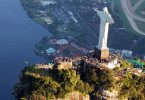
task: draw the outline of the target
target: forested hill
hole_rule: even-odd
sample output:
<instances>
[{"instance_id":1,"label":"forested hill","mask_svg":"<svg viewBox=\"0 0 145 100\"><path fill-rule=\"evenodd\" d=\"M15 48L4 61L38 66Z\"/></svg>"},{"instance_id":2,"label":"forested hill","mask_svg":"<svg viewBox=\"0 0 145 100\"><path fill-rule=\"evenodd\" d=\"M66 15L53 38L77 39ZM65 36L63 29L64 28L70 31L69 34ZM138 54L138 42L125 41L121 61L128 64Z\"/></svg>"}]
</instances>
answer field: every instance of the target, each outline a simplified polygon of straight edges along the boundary
<instances>
[{"instance_id":1,"label":"forested hill","mask_svg":"<svg viewBox=\"0 0 145 100\"><path fill-rule=\"evenodd\" d=\"M17 100L71 100L73 99L78 100L119 100L117 99L122 100L126 99L133 100L145 100L145 74L137 75L133 72L133 65L127 61L125 60L121 60L121 66L114 69L109 69L105 67L102 63L98 62L97 64L89 63L85 61L80 61L77 59L75 60L79 63L75 63L74 61L73 65L70 65L70 62L48 63L50 64L39 64L31 66L25 67L22 71L19 81L14 87L13 95L15 96Z\"/></svg>"}]
</instances>

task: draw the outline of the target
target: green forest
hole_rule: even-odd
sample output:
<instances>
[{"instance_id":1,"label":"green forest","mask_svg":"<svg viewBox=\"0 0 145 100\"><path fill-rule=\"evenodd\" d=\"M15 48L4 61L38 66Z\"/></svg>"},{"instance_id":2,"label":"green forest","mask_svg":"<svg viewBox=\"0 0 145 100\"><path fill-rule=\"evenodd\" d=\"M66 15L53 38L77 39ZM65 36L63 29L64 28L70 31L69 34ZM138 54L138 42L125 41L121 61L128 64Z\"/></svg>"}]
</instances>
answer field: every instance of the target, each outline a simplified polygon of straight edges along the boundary
<instances>
[{"instance_id":1,"label":"green forest","mask_svg":"<svg viewBox=\"0 0 145 100\"><path fill-rule=\"evenodd\" d=\"M89 65L79 64L81 65L76 67L78 68L76 69L59 70L55 68L46 70L47 69L38 69L34 66L25 67L22 71L22 73L20 76L19 82L15 84L13 94L17 100L54 100L58 98L64 98L70 93L76 91L80 92L83 96L88 95L90 96L90 100L93 100L102 99L102 90L114 91L112 90L118 91L118 96L119 100L127 99L132 100L145 100L145 77L144 75L138 76L134 74L129 71L123 71L125 70L126 66L128 66L132 67L131 63L130 63L126 61L122 61L121 67L117 68L113 70L108 69L102 66L96 67ZM122 71L126 72L125 73L121 75L116 75Z\"/></svg>"}]
</instances>

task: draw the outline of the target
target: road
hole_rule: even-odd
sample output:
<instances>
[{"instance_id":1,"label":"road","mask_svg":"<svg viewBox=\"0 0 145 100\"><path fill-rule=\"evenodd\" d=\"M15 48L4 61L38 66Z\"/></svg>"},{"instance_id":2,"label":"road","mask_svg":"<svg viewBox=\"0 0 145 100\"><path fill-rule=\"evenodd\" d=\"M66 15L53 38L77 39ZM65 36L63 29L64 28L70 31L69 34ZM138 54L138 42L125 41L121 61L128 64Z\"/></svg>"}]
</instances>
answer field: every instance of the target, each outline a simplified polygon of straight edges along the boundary
<instances>
[{"instance_id":1,"label":"road","mask_svg":"<svg viewBox=\"0 0 145 100\"><path fill-rule=\"evenodd\" d=\"M134 19L138 20L142 22L145 22L145 18L143 18L140 16L136 15L135 10L132 9L134 8L132 8L130 0L122 0L122 1L126 1L127 8ZM145 0L143 0L143 1L144 1ZM125 3L126 2L124 2L124 3ZM140 5L139 4L139 6L140 6Z\"/></svg>"},{"instance_id":2,"label":"road","mask_svg":"<svg viewBox=\"0 0 145 100\"><path fill-rule=\"evenodd\" d=\"M140 0L133 6L133 10L136 11L137 9L145 0ZM131 0L127 0L129 1Z\"/></svg>"},{"instance_id":3,"label":"road","mask_svg":"<svg viewBox=\"0 0 145 100\"><path fill-rule=\"evenodd\" d=\"M128 5L127 1L131 1L129 0L120 0L122 8L125 14L133 29L137 32L143 35L145 35L145 32L143 32L140 30L138 28L136 24L135 19L141 21L143 20L139 20L141 19L137 17L133 14L132 13L129 8ZM142 21L145 22L145 19ZM131 7L131 9L132 9L132 8Z\"/></svg>"}]
</instances>

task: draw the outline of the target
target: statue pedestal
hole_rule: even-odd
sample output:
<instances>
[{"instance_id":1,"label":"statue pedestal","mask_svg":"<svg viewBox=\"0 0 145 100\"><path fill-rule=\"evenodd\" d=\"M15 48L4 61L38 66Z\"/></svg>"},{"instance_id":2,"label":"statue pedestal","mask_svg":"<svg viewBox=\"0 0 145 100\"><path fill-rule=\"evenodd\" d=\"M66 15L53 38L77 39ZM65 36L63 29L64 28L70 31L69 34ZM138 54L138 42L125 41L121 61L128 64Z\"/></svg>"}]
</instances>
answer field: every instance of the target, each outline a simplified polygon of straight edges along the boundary
<instances>
[{"instance_id":1,"label":"statue pedestal","mask_svg":"<svg viewBox=\"0 0 145 100\"><path fill-rule=\"evenodd\" d=\"M109 57L109 49L99 50L101 49L95 48L94 54L94 58L95 57L99 59L108 59Z\"/></svg>"}]
</instances>

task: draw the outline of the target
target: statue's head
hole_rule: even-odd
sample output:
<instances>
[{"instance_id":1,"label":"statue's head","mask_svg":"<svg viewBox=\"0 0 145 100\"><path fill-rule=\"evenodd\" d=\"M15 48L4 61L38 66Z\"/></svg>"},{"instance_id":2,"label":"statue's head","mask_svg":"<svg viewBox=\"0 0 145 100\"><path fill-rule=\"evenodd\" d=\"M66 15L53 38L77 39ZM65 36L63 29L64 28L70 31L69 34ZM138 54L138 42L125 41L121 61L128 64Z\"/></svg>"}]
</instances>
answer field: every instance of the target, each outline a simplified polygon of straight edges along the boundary
<instances>
[{"instance_id":1,"label":"statue's head","mask_svg":"<svg viewBox=\"0 0 145 100\"><path fill-rule=\"evenodd\" d=\"M106 7L103 8L104 13L108 13L106 14L110 13L108 12L108 8Z\"/></svg>"},{"instance_id":2,"label":"statue's head","mask_svg":"<svg viewBox=\"0 0 145 100\"><path fill-rule=\"evenodd\" d=\"M103 13L104 12L106 16L105 15L106 20L104 20L110 24L113 24L114 22L113 18L111 16L108 11L107 7L104 7L103 9Z\"/></svg>"}]
</instances>

